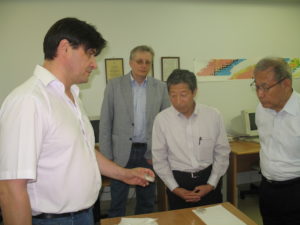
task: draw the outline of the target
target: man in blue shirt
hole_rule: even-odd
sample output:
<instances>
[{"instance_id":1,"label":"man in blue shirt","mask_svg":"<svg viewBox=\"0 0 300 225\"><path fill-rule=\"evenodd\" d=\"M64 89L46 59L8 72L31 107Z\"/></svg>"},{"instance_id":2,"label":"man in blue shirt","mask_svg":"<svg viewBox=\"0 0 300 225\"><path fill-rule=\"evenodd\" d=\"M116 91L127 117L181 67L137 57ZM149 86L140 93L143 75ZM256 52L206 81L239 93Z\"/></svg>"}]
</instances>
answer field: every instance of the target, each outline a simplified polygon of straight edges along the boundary
<instances>
[{"instance_id":1,"label":"man in blue shirt","mask_svg":"<svg viewBox=\"0 0 300 225\"><path fill-rule=\"evenodd\" d=\"M130 62L131 72L121 77L113 79L108 82L105 92L101 110L99 134L100 149L104 155L118 164L123 167L130 168L138 166L142 166L148 168L152 168L151 151L151 143L153 120L157 113L169 106L169 102L166 85L162 82L148 75L152 67L154 53L151 47L142 45L134 48L130 54ZM111 206L108 217L113 217L124 216L127 198L129 190L129 185L116 180L112 180L111 185ZM137 201L135 213L140 214L153 212L155 196L155 187L153 183L146 188L136 187L136 197Z\"/></svg>"}]
</instances>

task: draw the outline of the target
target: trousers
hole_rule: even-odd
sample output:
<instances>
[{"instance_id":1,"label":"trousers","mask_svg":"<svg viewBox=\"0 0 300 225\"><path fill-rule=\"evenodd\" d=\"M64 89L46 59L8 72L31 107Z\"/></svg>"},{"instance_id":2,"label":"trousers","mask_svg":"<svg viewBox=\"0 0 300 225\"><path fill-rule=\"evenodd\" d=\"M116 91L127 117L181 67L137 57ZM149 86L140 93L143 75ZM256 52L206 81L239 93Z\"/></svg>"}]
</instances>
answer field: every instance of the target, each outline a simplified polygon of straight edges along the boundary
<instances>
[{"instance_id":1,"label":"trousers","mask_svg":"<svg viewBox=\"0 0 300 225\"><path fill-rule=\"evenodd\" d=\"M91 207L90 209L82 213L71 216L62 217L58 218L44 219L36 218L32 218L32 225L94 225L93 212Z\"/></svg>"},{"instance_id":2,"label":"trousers","mask_svg":"<svg viewBox=\"0 0 300 225\"><path fill-rule=\"evenodd\" d=\"M126 210L126 206L129 190L129 185L117 180L111 180L111 206L108 213L108 217L118 217L125 216ZM155 198L155 183L150 183L147 187L135 186L136 196L136 201L135 214L142 214L149 213L153 212L154 208ZM126 166L126 168L144 167L145 168L153 169L152 165L147 162L144 156L147 149L147 144L133 144L131 150L130 158Z\"/></svg>"},{"instance_id":3,"label":"trousers","mask_svg":"<svg viewBox=\"0 0 300 225\"><path fill-rule=\"evenodd\" d=\"M285 181L281 182L273 182L269 181L263 177L261 182L260 189L260 197L259 202L260 210L263 220L264 225L300 225L300 179L292 182Z\"/></svg>"}]
</instances>

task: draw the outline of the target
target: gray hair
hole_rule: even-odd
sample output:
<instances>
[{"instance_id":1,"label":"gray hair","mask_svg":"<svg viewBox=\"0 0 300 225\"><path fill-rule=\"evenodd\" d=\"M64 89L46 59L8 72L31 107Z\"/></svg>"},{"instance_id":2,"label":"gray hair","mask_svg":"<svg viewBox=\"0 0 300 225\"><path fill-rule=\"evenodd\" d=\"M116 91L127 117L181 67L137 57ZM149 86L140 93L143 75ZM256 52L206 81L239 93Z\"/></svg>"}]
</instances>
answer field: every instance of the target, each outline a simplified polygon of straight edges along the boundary
<instances>
[{"instance_id":1,"label":"gray hair","mask_svg":"<svg viewBox=\"0 0 300 225\"><path fill-rule=\"evenodd\" d=\"M140 45L142 46L138 46L132 49L130 53L130 60L132 60L134 56L135 53L138 52L148 52L152 55L152 59L154 56L154 52L152 48L148 46L144 45Z\"/></svg>"},{"instance_id":2,"label":"gray hair","mask_svg":"<svg viewBox=\"0 0 300 225\"><path fill-rule=\"evenodd\" d=\"M268 57L261 59L256 65L254 71L254 75L258 72L263 71L267 69L272 68L272 69L274 73L274 77L276 81L279 81L285 78L292 80L292 76L291 69L288 64L283 58L275 57Z\"/></svg>"},{"instance_id":3,"label":"gray hair","mask_svg":"<svg viewBox=\"0 0 300 225\"><path fill-rule=\"evenodd\" d=\"M197 83L195 74L187 70L177 69L175 69L170 75L167 80L167 87L169 92L170 90L170 86L178 84L183 83L187 84L190 90L193 92L197 89Z\"/></svg>"}]
</instances>

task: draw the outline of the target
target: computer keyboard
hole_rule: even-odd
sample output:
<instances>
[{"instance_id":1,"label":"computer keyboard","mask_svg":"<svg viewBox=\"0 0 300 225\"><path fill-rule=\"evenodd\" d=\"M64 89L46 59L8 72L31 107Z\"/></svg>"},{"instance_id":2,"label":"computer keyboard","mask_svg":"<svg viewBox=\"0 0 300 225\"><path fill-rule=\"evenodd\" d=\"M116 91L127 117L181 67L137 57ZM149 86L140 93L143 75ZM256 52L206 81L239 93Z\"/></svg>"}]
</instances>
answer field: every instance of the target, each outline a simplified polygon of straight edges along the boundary
<instances>
[{"instance_id":1,"label":"computer keyboard","mask_svg":"<svg viewBox=\"0 0 300 225\"><path fill-rule=\"evenodd\" d=\"M260 143L259 138L260 137L239 137L239 141L240 140L248 142Z\"/></svg>"}]
</instances>

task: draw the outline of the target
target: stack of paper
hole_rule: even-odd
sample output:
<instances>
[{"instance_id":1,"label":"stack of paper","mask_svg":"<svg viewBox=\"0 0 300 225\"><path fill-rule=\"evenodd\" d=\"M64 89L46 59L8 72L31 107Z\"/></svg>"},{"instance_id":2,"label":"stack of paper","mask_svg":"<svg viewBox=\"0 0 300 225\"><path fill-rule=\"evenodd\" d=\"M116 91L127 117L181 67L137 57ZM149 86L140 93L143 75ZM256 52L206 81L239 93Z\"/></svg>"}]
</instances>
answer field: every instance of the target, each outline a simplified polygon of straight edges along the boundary
<instances>
[{"instance_id":1,"label":"stack of paper","mask_svg":"<svg viewBox=\"0 0 300 225\"><path fill-rule=\"evenodd\" d=\"M148 218L121 218L121 220L119 224L117 225L158 225L156 221L158 219Z\"/></svg>"},{"instance_id":2,"label":"stack of paper","mask_svg":"<svg viewBox=\"0 0 300 225\"><path fill-rule=\"evenodd\" d=\"M193 210L194 213L204 222L208 225L222 225L226 224L231 225L246 225L246 224L234 215L227 210L227 209L220 205L216 206L214 206L206 208L205 209L201 208Z\"/></svg>"}]
</instances>

